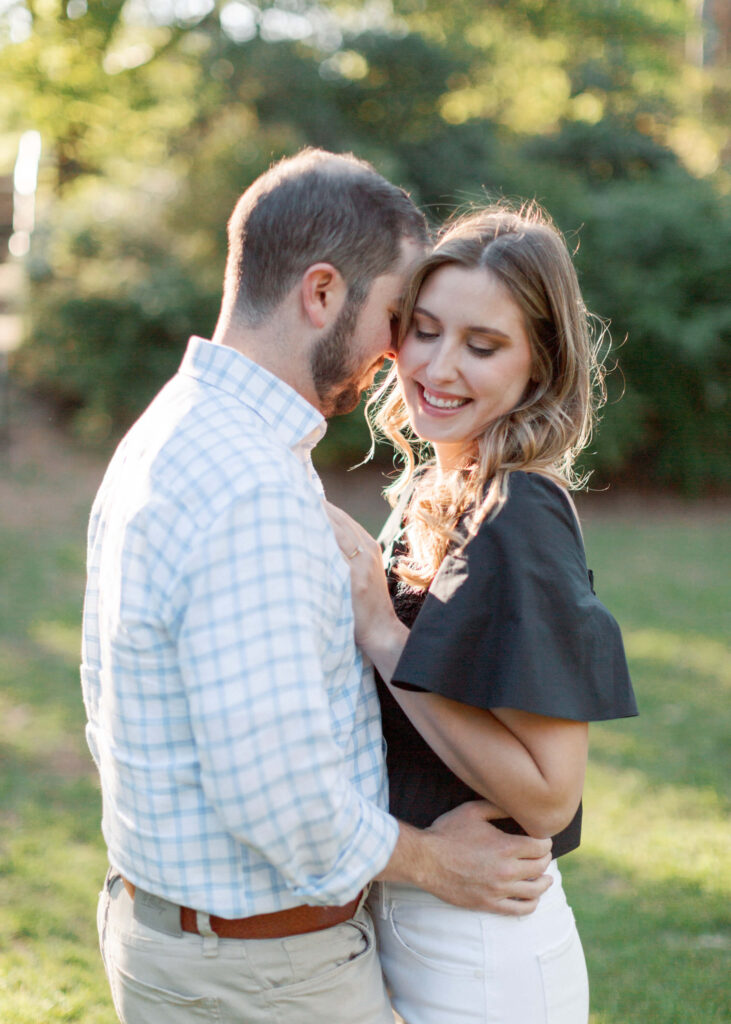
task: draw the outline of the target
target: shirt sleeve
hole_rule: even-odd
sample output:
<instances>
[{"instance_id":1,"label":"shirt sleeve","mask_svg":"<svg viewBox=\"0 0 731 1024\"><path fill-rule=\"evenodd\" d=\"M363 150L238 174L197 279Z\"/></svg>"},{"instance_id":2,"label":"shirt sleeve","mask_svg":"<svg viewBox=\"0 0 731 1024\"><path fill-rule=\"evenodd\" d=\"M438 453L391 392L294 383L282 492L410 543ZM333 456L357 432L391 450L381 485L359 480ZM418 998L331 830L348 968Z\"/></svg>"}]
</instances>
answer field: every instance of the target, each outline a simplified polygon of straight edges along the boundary
<instances>
[{"instance_id":1,"label":"shirt sleeve","mask_svg":"<svg viewBox=\"0 0 731 1024\"><path fill-rule=\"evenodd\" d=\"M285 877L294 892L310 903L346 903L386 864L396 843L398 827L394 819L359 793L349 780L342 750L333 733L333 715L322 663L327 654L327 624L342 614L342 593L332 582L333 557L340 558L322 511L284 486L267 484L233 503L198 542L185 574L186 597L177 641L204 791L227 832L256 851Z\"/></svg>"},{"instance_id":2,"label":"shirt sleeve","mask_svg":"<svg viewBox=\"0 0 731 1024\"><path fill-rule=\"evenodd\" d=\"M394 685L424 689L480 708L508 707L548 716L587 721L634 716L637 712L619 625L592 592L579 528L566 497L554 483L543 476L518 472L511 475L508 500L495 518L483 520L475 537L463 548L445 558L416 619L393 677Z\"/></svg>"}]
</instances>

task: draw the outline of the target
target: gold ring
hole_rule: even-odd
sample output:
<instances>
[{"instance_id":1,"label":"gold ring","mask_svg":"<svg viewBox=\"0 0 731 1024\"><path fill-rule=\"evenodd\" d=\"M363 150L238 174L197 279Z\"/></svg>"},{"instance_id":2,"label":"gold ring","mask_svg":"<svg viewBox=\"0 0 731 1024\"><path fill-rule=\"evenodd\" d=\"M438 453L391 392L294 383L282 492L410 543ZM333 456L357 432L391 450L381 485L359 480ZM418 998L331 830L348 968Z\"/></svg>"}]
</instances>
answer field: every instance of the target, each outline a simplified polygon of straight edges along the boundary
<instances>
[{"instance_id":1,"label":"gold ring","mask_svg":"<svg viewBox=\"0 0 731 1024\"><path fill-rule=\"evenodd\" d=\"M347 555L347 559L351 560L357 556L363 550L358 544L351 553Z\"/></svg>"}]
</instances>

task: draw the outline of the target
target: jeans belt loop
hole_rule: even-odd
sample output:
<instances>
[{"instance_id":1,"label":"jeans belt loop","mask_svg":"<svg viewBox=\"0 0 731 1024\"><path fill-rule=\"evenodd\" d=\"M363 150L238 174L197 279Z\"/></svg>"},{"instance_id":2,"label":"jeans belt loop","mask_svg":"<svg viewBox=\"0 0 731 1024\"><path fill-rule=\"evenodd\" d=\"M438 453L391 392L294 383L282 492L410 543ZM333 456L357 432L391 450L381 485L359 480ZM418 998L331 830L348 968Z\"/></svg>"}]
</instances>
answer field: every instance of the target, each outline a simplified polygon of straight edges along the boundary
<instances>
[{"instance_id":1,"label":"jeans belt loop","mask_svg":"<svg viewBox=\"0 0 731 1024\"><path fill-rule=\"evenodd\" d=\"M218 936L213 930L211 926L210 916L207 912L196 911L196 924L199 932L202 937L202 949L204 957L214 957L218 955L218 944L219 940Z\"/></svg>"},{"instance_id":2,"label":"jeans belt loop","mask_svg":"<svg viewBox=\"0 0 731 1024\"><path fill-rule=\"evenodd\" d=\"M375 884L375 906L378 916L383 920L388 919L388 900L389 896L388 889L388 882L383 881Z\"/></svg>"}]
</instances>

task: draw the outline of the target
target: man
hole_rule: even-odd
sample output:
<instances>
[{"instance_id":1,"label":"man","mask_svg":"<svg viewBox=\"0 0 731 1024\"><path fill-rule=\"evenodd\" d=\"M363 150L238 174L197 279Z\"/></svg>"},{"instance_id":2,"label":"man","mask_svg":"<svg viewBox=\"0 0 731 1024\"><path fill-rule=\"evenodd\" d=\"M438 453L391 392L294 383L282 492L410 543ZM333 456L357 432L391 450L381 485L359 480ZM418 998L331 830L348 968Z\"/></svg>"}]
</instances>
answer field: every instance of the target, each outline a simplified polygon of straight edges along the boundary
<instances>
[{"instance_id":1,"label":"man","mask_svg":"<svg viewBox=\"0 0 731 1024\"><path fill-rule=\"evenodd\" d=\"M96 498L90 525L82 675L90 747L101 772L104 830L111 867L99 905L100 942L117 1012L125 1024L199 1021L383 1024L391 1020L362 893L374 876L417 884L452 902L510 913L529 912L548 884L549 842L505 835L487 824L487 804L463 807L425 832L398 823L388 814L380 722L372 675L354 645L348 569L332 534L309 453L325 431L323 417L352 409L392 346L392 328L408 267L427 242L423 219L403 193L356 159L310 149L273 167L245 192L231 217L222 309L212 342L192 338L180 369L120 444Z\"/></svg>"}]
</instances>

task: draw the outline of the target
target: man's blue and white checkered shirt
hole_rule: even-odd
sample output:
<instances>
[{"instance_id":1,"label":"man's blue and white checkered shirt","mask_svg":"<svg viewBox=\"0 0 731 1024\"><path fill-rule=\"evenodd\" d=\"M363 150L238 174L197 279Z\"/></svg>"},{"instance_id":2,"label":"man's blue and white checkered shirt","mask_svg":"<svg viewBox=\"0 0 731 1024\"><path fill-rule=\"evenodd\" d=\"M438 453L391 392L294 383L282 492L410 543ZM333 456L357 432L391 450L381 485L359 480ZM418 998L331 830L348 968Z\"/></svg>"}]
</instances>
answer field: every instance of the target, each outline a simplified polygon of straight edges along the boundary
<instances>
[{"instance_id":1,"label":"man's blue and white checkered shirt","mask_svg":"<svg viewBox=\"0 0 731 1024\"><path fill-rule=\"evenodd\" d=\"M387 813L387 788L378 703L372 674L354 645L349 572L330 528L310 453L326 429L321 415L292 388L232 349L192 337L179 370L121 442L96 497L90 520L81 681L88 717L87 738L101 776L104 834L111 864L136 885L179 904L229 918L269 912L305 903L345 904L389 861L399 826Z\"/></svg>"}]
</instances>

